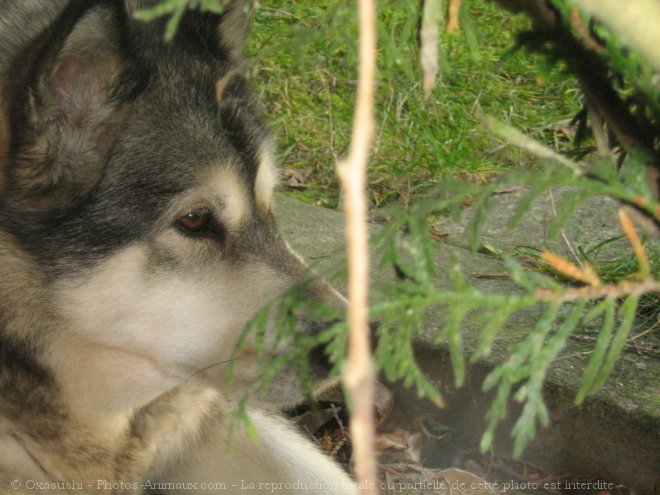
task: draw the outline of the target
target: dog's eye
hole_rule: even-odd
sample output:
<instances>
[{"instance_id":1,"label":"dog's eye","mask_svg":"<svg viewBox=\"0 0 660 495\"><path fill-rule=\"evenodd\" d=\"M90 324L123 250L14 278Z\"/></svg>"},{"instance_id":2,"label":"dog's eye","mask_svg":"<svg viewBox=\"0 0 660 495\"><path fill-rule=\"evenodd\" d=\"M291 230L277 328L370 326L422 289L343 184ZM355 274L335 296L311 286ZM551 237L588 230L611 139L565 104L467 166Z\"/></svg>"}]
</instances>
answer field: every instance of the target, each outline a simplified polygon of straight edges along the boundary
<instances>
[{"instance_id":1,"label":"dog's eye","mask_svg":"<svg viewBox=\"0 0 660 495\"><path fill-rule=\"evenodd\" d=\"M189 237L197 239L206 239L223 244L226 238L226 231L217 220L209 208L198 208L190 211L177 219L175 226L179 232Z\"/></svg>"},{"instance_id":2,"label":"dog's eye","mask_svg":"<svg viewBox=\"0 0 660 495\"><path fill-rule=\"evenodd\" d=\"M205 229L210 224L211 215L209 211L205 209L198 209L189 212L179 219L178 223L181 228L188 232L195 233L199 232Z\"/></svg>"}]
</instances>

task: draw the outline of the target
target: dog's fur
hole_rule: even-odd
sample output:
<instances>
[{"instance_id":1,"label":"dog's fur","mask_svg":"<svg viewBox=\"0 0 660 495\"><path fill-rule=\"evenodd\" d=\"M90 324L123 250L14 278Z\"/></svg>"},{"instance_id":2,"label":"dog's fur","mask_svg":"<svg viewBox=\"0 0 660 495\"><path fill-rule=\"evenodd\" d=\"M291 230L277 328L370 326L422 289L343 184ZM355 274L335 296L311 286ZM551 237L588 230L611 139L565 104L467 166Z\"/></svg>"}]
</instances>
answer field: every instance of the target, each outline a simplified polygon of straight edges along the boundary
<instances>
[{"instance_id":1,"label":"dog's fur","mask_svg":"<svg viewBox=\"0 0 660 495\"><path fill-rule=\"evenodd\" d=\"M146 0L0 0L0 493L138 492L151 488L172 491L222 490L227 493L356 493L345 473L276 413L260 405L249 409L260 440L253 444L238 426L228 444L229 422L238 396L217 371L227 367L213 365L229 360L244 326L263 304L306 277L305 265L278 235L273 218L273 189L277 178L267 133L252 103L240 68L249 15L242 1L233 0L221 15L192 11L184 15L174 41L163 41L164 22L143 23L132 19L133 10L153 4ZM279 406L299 400L295 376L277 379ZM310 297L339 301L338 295L318 280L308 287ZM236 383L244 385L255 377L248 358L236 365ZM316 361L311 368L321 377L325 366Z\"/></svg>"}]
</instances>

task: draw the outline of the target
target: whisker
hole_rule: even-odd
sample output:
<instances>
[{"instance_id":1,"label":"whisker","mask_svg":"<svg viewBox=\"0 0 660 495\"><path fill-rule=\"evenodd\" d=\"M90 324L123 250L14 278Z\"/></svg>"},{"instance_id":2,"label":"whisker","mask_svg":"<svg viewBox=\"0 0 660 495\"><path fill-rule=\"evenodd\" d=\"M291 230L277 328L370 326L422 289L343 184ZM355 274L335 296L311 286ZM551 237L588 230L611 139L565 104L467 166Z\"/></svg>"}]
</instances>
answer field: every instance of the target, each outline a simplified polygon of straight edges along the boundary
<instances>
[{"instance_id":1,"label":"whisker","mask_svg":"<svg viewBox=\"0 0 660 495\"><path fill-rule=\"evenodd\" d=\"M249 357L250 356L245 356L241 357L237 357L233 358L227 360L212 364L203 368L196 370L185 379L185 381L189 381L200 374L205 372L215 367L223 365Z\"/></svg>"}]
</instances>

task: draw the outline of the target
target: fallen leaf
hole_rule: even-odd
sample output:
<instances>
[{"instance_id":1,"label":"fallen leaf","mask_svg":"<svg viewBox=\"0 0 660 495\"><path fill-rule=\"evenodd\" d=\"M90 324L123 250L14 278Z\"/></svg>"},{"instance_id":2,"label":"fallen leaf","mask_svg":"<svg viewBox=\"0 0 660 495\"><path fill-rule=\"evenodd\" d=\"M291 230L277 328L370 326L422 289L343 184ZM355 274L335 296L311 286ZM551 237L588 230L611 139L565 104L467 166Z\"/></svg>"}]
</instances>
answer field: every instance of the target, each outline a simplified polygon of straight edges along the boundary
<instances>
[{"instance_id":1,"label":"fallen leaf","mask_svg":"<svg viewBox=\"0 0 660 495\"><path fill-rule=\"evenodd\" d=\"M460 20L461 0L450 0L448 8L448 18L446 28L446 33L450 34L459 28L460 24Z\"/></svg>"},{"instance_id":2,"label":"fallen leaf","mask_svg":"<svg viewBox=\"0 0 660 495\"><path fill-rule=\"evenodd\" d=\"M401 429L393 432L377 435L375 442L375 448L377 452L382 452L388 450L395 450L399 451L406 450L408 447L405 435L403 435Z\"/></svg>"},{"instance_id":3,"label":"fallen leaf","mask_svg":"<svg viewBox=\"0 0 660 495\"><path fill-rule=\"evenodd\" d=\"M488 481L470 472L455 468L449 468L437 472L436 475L439 479L444 479L452 489L451 492L456 495L461 494L498 495L501 493L494 488L494 483Z\"/></svg>"},{"instance_id":4,"label":"fallen leaf","mask_svg":"<svg viewBox=\"0 0 660 495\"><path fill-rule=\"evenodd\" d=\"M285 186L290 189L296 189L301 190L307 188L307 181L310 175L311 171L307 169L300 169L288 168L283 171L282 178Z\"/></svg>"},{"instance_id":5,"label":"fallen leaf","mask_svg":"<svg viewBox=\"0 0 660 495\"><path fill-rule=\"evenodd\" d=\"M444 238L449 236L449 233L440 231L432 227L429 231L433 238L437 240L440 240Z\"/></svg>"}]
</instances>

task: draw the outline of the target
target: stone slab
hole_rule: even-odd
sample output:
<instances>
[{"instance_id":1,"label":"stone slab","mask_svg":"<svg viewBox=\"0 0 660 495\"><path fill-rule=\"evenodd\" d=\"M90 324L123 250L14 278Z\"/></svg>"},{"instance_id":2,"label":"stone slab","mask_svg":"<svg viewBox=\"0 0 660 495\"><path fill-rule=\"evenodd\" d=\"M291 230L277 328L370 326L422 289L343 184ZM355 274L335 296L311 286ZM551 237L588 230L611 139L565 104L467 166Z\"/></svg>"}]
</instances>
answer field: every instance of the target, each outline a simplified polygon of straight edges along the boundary
<instances>
[{"instance_id":1,"label":"stone slab","mask_svg":"<svg viewBox=\"0 0 660 495\"><path fill-rule=\"evenodd\" d=\"M654 484L660 480L660 362L656 356L625 352L604 388L580 408L572 404L582 371L588 359L583 342L570 340L561 358L549 372L546 395L551 414L551 425L540 433L524 455L540 462L557 473L590 473L607 472L615 479L644 493L652 493ZM440 315L436 309L427 313L425 331L416 341L420 363L432 379L440 384L448 403L447 413L462 430L467 441L476 441L483 431L485 411L490 397L481 391L481 382L489 370L503 359L512 345L524 337L539 315L537 309L519 313L508 321L490 356L469 369L467 383L461 390L454 390L445 346L433 344L433 336L439 327ZM336 272L344 260L344 221L341 213L305 204L280 195L278 199L277 217L284 238L322 274ZM482 230L482 240L503 250L524 245L564 252L568 249L564 238L549 240L546 232L562 193L540 199L515 229L507 228L508 220L522 192L494 196L488 221ZM505 272L502 261L493 256L470 253L466 231L471 213L469 207L459 222L442 221L435 227L449 234L434 251L439 273L437 283L441 288L450 286L443 273L454 258L459 260L470 283L490 291L502 292L512 290L513 284L505 279L484 279L471 274ZM584 204L563 229L566 237L571 243L591 244L620 235L616 220L617 204L607 198L596 197ZM462 329L467 353L474 349L479 337L479 328L469 327ZM515 405L511 420L503 424L498 439L498 449L511 451L506 432L515 418ZM373 269L373 283L385 283L391 279L391 274ZM414 402L414 396L402 391L401 396L411 403L411 410L422 410L429 405ZM627 249L624 241L610 245L613 250Z\"/></svg>"}]
</instances>

